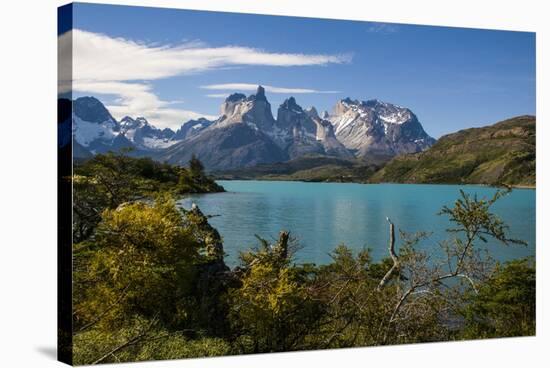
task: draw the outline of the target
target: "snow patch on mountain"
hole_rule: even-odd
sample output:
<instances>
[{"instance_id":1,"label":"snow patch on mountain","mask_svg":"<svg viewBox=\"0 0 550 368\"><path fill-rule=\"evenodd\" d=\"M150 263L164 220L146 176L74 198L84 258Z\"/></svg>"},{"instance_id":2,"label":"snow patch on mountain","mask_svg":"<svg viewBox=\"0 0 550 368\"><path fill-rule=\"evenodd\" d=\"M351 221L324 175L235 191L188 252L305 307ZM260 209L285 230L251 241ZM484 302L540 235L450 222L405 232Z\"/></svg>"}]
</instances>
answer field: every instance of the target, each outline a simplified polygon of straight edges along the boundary
<instances>
[{"instance_id":1,"label":"snow patch on mountain","mask_svg":"<svg viewBox=\"0 0 550 368\"><path fill-rule=\"evenodd\" d=\"M169 147L179 142L177 141L173 141L169 139L164 138L148 137L144 137L143 140L143 145L148 148L153 150L157 150Z\"/></svg>"},{"instance_id":2,"label":"snow patch on mountain","mask_svg":"<svg viewBox=\"0 0 550 368\"><path fill-rule=\"evenodd\" d=\"M111 141L119 134L116 130L116 121L109 120L99 123L86 121L74 115L73 120L73 134L78 143L85 147L89 147L95 140Z\"/></svg>"}]
</instances>

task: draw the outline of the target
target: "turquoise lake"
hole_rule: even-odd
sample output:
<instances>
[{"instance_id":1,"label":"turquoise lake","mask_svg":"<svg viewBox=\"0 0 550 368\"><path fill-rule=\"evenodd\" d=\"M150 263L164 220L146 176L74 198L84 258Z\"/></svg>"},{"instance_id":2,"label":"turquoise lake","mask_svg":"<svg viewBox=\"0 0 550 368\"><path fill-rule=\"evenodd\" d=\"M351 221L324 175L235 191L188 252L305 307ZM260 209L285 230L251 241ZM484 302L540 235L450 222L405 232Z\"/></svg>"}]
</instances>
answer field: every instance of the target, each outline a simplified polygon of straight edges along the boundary
<instances>
[{"instance_id":1,"label":"turquoise lake","mask_svg":"<svg viewBox=\"0 0 550 368\"><path fill-rule=\"evenodd\" d=\"M491 197L497 189L483 186L383 184L315 183L272 181L218 181L228 192L189 196L178 202L185 208L190 208L193 202L207 215L216 215L208 220L222 234L227 265L234 266L238 263L239 252L255 247L258 243L255 234L270 240L275 239L281 229L289 230L301 246L296 255L296 261L320 264L331 262L329 254L338 244L345 244L356 251L370 247L374 260L387 256L388 230L387 216L393 221L398 229L408 232L426 231L432 233L428 241L424 241L420 247L439 252L438 242L451 236L444 230L451 225L446 217L436 215L444 205L452 206L459 195L459 190L482 197ZM499 200L492 210L508 224L511 237L528 241L528 246L514 245L505 246L490 240L487 246L490 253L496 260L504 261L516 258L535 255L535 219L536 191L529 189L517 189Z\"/></svg>"}]
</instances>

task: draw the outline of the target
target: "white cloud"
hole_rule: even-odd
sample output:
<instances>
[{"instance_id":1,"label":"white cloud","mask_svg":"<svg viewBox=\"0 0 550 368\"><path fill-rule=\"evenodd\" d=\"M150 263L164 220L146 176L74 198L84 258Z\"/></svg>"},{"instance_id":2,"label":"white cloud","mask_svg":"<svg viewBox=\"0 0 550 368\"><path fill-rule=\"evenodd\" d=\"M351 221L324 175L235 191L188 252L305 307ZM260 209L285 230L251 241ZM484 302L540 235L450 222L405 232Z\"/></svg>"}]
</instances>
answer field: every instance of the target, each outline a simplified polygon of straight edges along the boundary
<instances>
[{"instance_id":1,"label":"white cloud","mask_svg":"<svg viewBox=\"0 0 550 368\"><path fill-rule=\"evenodd\" d=\"M149 84L144 83L101 81L85 81L75 80L72 87L73 91L98 95L112 95L116 96L115 103L106 106L115 118L120 119L127 115L134 117L142 116L147 118L151 123L160 128L167 128L177 129L186 121L203 117L216 120L217 116L209 115L183 109L171 108L170 106L174 104L181 103L181 101L164 101L160 99L153 93L152 88Z\"/></svg>"},{"instance_id":2,"label":"white cloud","mask_svg":"<svg viewBox=\"0 0 550 368\"><path fill-rule=\"evenodd\" d=\"M253 48L236 46L208 47L196 42L173 46L151 46L120 38L113 38L106 35L75 29L73 35L74 74L78 79L119 81L132 80L151 80L199 72L222 67L242 65L290 66L323 65L350 62L351 55L338 55L273 53Z\"/></svg>"},{"instance_id":3,"label":"white cloud","mask_svg":"<svg viewBox=\"0 0 550 368\"><path fill-rule=\"evenodd\" d=\"M71 90L70 69L63 61L71 60L72 50L72 89L79 92L109 95L115 95L117 103L108 107L117 119L125 115L144 116L157 126L176 128L189 117L210 116L197 112L167 107L175 101L163 101L153 91L151 85L143 81L149 81L181 75L203 72L210 70L235 66L254 65L277 66L282 67L347 63L351 61L351 54L326 55L322 54L304 54L274 53L259 49L237 46L209 47L201 42L193 42L176 45L150 45L122 38L115 38L107 35L76 29L59 36L59 58L64 67L59 70L60 91Z\"/></svg>"},{"instance_id":4,"label":"white cloud","mask_svg":"<svg viewBox=\"0 0 550 368\"><path fill-rule=\"evenodd\" d=\"M327 94L340 93L340 91L330 91L320 90L305 88L298 88L278 87L267 85L262 85L267 92L278 94ZM258 88L258 84L243 83L229 83L225 84L216 84L201 86L201 88L209 90L241 91L254 91ZM227 96L227 94L208 94L207 97L220 97Z\"/></svg>"}]
</instances>

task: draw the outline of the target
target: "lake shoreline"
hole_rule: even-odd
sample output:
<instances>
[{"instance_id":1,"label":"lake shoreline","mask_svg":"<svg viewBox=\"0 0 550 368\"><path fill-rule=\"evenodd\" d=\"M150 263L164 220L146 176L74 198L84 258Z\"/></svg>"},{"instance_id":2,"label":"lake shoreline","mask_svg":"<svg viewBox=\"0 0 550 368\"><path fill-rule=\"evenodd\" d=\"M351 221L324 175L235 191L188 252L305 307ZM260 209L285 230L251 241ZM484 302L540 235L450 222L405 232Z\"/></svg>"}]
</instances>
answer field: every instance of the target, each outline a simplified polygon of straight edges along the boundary
<instances>
[{"instance_id":1,"label":"lake shoreline","mask_svg":"<svg viewBox=\"0 0 550 368\"><path fill-rule=\"evenodd\" d=\"M237 178L217 177L213 177L216 182L221 181L251 181L274 182L294 182L314 184L316 183L323 184L352 184L375 185L382 185L386 184L397 185L441 185L464 186L475 186L492 188L503 189L509 188L513 189L532 190L536 190L536 185L524 185L520 184L514 185L503 185L499 186L480 183L417 183L385 182L378 182L374 183L355 181L339 181L317 180L294 180L287 178L268 178L264 177L254 178Z\"/></svg>"}]
</instances>

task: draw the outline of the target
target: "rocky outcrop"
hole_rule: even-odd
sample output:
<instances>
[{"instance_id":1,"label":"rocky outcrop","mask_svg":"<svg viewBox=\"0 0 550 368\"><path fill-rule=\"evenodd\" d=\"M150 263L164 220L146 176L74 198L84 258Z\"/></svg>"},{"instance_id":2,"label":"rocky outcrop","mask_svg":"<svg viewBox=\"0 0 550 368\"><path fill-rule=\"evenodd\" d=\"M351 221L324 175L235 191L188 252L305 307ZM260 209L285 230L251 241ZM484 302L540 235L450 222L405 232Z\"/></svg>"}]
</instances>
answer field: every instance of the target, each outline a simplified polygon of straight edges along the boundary
<instances>
[{"instance_id":1,"label":"rocky outcrop","mask_svg":"<svg viewBox=\"0 0 550 368\"><path fill-rule=\"evenodd\" d=\"M290 158L295 158L307 155L323 155L343 157L352 157L348 150L337 140L334 134L333 128L329 121L324 120L319 117L315 108L311 108L304 110L296 102L295 97L290 97L281 104L278 110L276 126L277 126L277 134L276 139L280 142Z\"/></svg>"},{"instance_id":2,"label":"rocky outcrop","mask_svg":"<svg viewBox=\"0 0 550 368\"><path fill-rule=\"evenodd\" d=\"M245 95L237 93L231 95L222 103L221 112L222 116L214 123L215 127L226 127L233 124L239 124L244 123L255 129L258 129L264 132L270 132L273 128L275 122L271 110L271 106L267 100L264 88L259 85L256 93L247 97Z\"/></svg>"}]
</instances>

